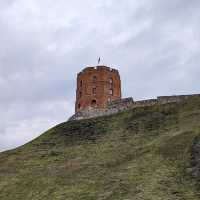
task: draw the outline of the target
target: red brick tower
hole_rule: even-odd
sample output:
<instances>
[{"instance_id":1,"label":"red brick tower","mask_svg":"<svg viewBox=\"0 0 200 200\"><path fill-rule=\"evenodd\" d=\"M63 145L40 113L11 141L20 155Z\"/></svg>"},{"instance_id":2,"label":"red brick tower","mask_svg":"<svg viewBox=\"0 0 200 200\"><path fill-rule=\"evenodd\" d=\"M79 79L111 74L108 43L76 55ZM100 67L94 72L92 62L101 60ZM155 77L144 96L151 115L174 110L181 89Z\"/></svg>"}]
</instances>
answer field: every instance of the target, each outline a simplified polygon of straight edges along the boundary
<instances>
[{"instance_id":1,"label":"red brick tower","mask_svg":"<svg viewBox=\"0 0 200 200\"><path fill-rule=\"evenodd\" d=\"M76 107L75 109L76 113L81 110L85 108L92 107L101 108L105 108L107 104L107 102L121 99L121 83L120 76L118 70L109 68L110 67L102 66L98 66L96 67L88 67L86 68L77 75L77 81L76 102Z\"/></svg>"}]
</instances>

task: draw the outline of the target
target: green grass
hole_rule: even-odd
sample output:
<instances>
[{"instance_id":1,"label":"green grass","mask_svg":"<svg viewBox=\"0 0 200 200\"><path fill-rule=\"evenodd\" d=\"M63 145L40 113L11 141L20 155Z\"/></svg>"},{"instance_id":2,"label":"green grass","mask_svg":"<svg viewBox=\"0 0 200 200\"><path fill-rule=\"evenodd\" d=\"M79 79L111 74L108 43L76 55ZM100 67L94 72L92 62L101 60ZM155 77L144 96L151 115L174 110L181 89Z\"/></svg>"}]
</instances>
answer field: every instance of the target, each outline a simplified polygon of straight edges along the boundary
<instances>
[{"instance_id":1,"label":"green grass","mask_svg":"<svg viewBox=\"0 0 200 200\"><path fill-rule=\"evenodd\" d=\"M63 123L49 130L41 136L33 141L17 149L5 152L0 154L0 199L5 200L172 200L196 200L200 198L196 186L196 182L187 171L190 167L191 155L191 147L194 139L200 132L200 98L192 98L185 103L171 104L143 108L139 108L107 117L102 117L94 119Z\"/></svg>"}]
</instances>

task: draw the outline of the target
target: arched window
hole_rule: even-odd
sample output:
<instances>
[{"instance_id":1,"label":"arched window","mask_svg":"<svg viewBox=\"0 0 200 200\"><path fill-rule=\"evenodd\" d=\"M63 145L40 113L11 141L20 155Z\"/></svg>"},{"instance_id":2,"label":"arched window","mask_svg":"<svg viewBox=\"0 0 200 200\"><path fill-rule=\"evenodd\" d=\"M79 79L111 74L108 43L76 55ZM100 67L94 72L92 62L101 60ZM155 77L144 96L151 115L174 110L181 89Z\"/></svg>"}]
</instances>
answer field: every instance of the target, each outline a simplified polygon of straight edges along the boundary
<instances>
[{"instance_id":1,"label":"arched window","mask_svg":"<svg viewBox=\"0 0 200 200\"><path fill-rule=\"evenodd\" d=\"M83 83L82 79L80 82L80 87L82 87Z\"/></svg>"},{"instance_id":2,"label":"arched window","mask_svg":"<svg viewBox=\"0 0 200 200\"><path fill-rule=\"evenodd\" d=\"M109 89L109 95L113 95L113 89Z\"/></svg>"},{"instance_id":3,"label":"arched window","mask_svg":"<svg viewBox=\"0 0 200 200\"><path fill-rule=\"evenodd\" d=\"M97 77L95 76L93 76L92 79L93 82L96 82L97 81Z\"/></svg>"},{"instance_id":4,"label":"arched window","mask_svg":"<svg viewBox=\"0 0 200 200\"><path fill-rule=\"evenodd\" d=\"M96 100L92 100L91 105L93 107L97 106L96 105Z\"/></svg>"},{"instance_id":5,"label":"arched window","mask_svg":"<svg viewBox=\"0 0 200 200\"><path fill-rule=\"evenodd\" d=\"M109 80L109 88L110 90L113 89L113 79L111 78L109 78L108 82ZM108 93L111 94L111 91Z\"/></svg>"},{"instance_id":6,"label":"arched window","mask_svg":"<svg viewBox=\"0 0 200 200\"><path fill-rule=\"evenodd\" d=\"M92 89L92 93L95 94L96 94L96 87L93 87Z\"/></svg>"},{"instance_id":7,"label":"arched window","mask_svg":"<svg viewBox=\"0 0 200 200\"><path fill-rule=\"evenodd\" d=\"M80 99L82 96L82 92L80 90L79 95Z\"/></svg>"},{"instance_id":8,"label":"arched window","mask_svg":"<svg viewBox=\"0 0 200 200\"><path fill-rule=\"evenodd\" d=\"M81 104L79 102L78 107L79 110L81 108Z\"/></svg>"}]
</instances>

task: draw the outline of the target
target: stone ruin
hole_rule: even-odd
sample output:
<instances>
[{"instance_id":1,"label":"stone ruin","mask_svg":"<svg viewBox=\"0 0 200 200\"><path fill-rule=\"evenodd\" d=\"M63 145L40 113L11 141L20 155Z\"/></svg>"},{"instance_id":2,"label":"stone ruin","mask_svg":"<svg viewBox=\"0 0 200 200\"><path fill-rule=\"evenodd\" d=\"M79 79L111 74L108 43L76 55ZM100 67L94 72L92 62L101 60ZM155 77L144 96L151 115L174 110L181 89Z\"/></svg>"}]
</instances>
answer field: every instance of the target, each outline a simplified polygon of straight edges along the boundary
<instances>
[{"instance_id":1,"label":"stone ruin","mask_svg":"<svg viewBox=\"0 0 200 200\"><path fill-rule=\"evenodd\" d=\"M156 105L161 105L170 103L174 103L184 101L192 97L200 97L200 94L194 94L192 95L185 95L165 96L160 96L155 99L151 99L138 101L134 101L132 97L128 98L124 98L119 100L117 100L107 103L107 107L106 108L102 108L88 107L76 113L71 117L70 117L69 121L75 120L88 119L102 116L106 116L133 109L139 107L146 107Z\"/></svg>"}]
</instances>

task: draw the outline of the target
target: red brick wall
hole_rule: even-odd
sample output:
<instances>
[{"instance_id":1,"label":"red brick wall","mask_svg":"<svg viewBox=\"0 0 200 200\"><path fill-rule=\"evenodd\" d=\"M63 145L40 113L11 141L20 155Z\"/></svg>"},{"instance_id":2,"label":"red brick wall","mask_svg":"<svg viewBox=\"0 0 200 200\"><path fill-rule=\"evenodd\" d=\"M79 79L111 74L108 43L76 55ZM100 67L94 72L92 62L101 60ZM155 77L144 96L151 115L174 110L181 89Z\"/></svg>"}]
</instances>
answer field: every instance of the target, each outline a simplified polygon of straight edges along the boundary
<instances>
[{"instance_id":1,"label":"red brick wall","mask_svg":"<svg viewBox=\"0 0 200 200\"><path fill-rule=\"evenodd\" d=\"M98 66L96 67L88 67L86 68L81 72L77 75L77 83L76 100L76 104L75 108L76 112L80 111L82 109L87 107L92 106L99 108L105 108L106 106L108 101L111 100L111 101L121 99L121 83L120 76L118 71L105 66Z\"/></svg>"}]
</instances>

